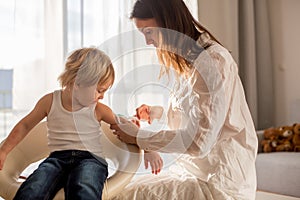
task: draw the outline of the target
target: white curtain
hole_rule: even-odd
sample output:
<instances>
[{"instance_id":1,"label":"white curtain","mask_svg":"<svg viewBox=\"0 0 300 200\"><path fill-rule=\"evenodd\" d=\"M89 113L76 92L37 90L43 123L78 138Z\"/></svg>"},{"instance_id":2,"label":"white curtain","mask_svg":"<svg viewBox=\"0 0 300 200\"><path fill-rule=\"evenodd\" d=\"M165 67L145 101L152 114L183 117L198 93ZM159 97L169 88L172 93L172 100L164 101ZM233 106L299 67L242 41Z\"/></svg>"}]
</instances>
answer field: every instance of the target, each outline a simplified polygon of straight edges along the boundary
<instances>
[{"instance_id":1,"label":"white curtain","mask_svg":"<svg viewBox=\"0 0 300 200\"><path fill-rule=\"evenodd\" d=\"M1 39L0 54L1 52L0 65L1 68L13 69L13 110L25 110L32 109L39 97L58 85L56 80L57 74L62 70L62 47L61 43L62 27L62 23L60 19L62 9L60 7L61 1L53 1L49 0L41 1L32 0L26 1L19 0L11 1L6 1L2 0L0 5L4 12L1 12L1 23L5 22L1 35Z\"/></svg>"},{"instance_id":2,"label":"white curtain","mask_svg":"<svg viewBox=\"0 0 300 200\"><path fill-rule=\"evenodd\" d=\"M12 110L3 114L4 121L0 124L0 139L6 135L20 118L25 116L34 106L38 99L58 86L56 78L63 68L63 54L62 37L63 33L62 18L62 0L46 0L42 1L38 0L27 0L29 1L17 0L12 1L0 0L0 21L1 25L0 38L0 69L9 69L13 71L13 87Z\"/></svg>"}]
</instances>

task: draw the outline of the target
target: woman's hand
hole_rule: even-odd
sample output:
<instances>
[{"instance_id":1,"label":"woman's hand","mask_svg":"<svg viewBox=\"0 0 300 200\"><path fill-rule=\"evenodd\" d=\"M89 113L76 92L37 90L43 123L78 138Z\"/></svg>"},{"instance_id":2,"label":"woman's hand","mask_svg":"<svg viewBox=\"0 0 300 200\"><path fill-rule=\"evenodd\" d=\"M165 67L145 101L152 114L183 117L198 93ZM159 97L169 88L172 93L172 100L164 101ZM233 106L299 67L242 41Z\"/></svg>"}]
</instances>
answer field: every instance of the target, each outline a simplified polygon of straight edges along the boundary
<instances>
[{"instance_id":1,"label":"woman's hand","mask_svg":"<svg viewBox=\"0 0 300 200\"><path fill-rule=\"evenodd\" d=\"M140 121L135 117L134 117L130 119L131 121L132 122L137 126L140 128Z\"/></svg>"},{"instance_id":2,"label":"woman's hand","mask_svg":"<svg viewBox=\"0 0 300 200\"><path fill-rule=\"evenodd\" d=\"M136 108L136 116L139 120L143 120L149 122L147 123L151 124L150 113L150 106L144 104L143 103L140 107Z\"/></svg>"},{"instance_id":3,"label":"woman's hand","mask_svg":"<svg viewBox=\"0 0 300 200\"><path fill-rule=\"evenodd\" d=\"M117 135L118 139L119 139L124 142L130 144L137 144L136 138L139 128L134 122L133 124L133 122L121 117L119 117L120 121L120 123L111 125L110 128L114 130L113 134Z\"/></svg>"},{"instance_id":4,"label":"woman's hand","mask_svg":"<svg viewBox=\"0 0 300 200\"><path fill-rule=\"evenodd\" d=\"M144 161L145 169L148 169L149 164L150 164L152 172L152 174L158 174L161 170L163 166L163 161L159 154L159 153L152 151L144 151Z\"/></svg>"}]
</instances>

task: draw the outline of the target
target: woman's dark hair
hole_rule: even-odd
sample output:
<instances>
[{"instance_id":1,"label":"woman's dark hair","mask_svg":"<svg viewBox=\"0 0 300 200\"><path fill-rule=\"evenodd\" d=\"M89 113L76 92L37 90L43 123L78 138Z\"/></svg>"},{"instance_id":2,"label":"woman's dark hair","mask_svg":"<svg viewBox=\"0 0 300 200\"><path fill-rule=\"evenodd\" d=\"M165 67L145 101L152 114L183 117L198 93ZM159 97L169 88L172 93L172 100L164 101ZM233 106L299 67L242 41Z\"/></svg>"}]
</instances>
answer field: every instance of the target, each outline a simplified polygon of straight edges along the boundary
<instances>
[{"instance_id":1,"label":"woman's dark hair","mask_svg":"<svg viewBox=\"0 0 300 200\"><path fill-rule=\"evenodd\" d=\"M184 0L137 0L134 5L133 9L130 16L131 20L133 18L145 19L154 18L160 27L180 32L196 40L198 39L200 34L204 32L207 32L213 40L218 41L211 33L194 18L189 10L183 1Z\"/></svg>"},{"instance_id":2,"label":"woman's dark hair","mask_svg":"<svg viewBox=\"0 0 300 200\"><path fill-rule=\"evenodd\" d=\"M187 36L195 41L197 41L201 34L208 34L211 39L219 43L217 39L204 27L194 18L189 10L183 1L184 0L137 0L134 5L133 9L130 16L131 19L135 18L140 19L148 19L153 18L161 28L172 30L183 34ZM173 52L168 51L160 49L158 51L158 55L160 59L163 63L169 67L170 64L180 73L185 71L190 68L188 61L181 56ZM168 43L167 36L164 35L164 43ZM187 52L190 49L186 48L186 50L182 50ZM209 46L203 46L203 48L208 48ZM178 64L179 66L173 66Z\"/></svg>"}]
</instances>

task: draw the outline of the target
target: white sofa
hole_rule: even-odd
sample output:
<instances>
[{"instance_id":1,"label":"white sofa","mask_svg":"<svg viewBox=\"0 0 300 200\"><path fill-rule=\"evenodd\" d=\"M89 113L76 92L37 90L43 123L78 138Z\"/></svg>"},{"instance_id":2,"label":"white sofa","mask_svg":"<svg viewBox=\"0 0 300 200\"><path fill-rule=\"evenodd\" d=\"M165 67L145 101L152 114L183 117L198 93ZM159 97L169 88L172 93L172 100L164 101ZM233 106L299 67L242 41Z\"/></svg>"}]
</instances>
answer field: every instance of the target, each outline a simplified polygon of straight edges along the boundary
<instances>
[{"instance_id":1,"label":"white sofa","mask_svg":"<svg viewBox=\"0 0 300 200\"><path fill-rule=\"evenodd\" d=\"M264 191L272 193L280 194L300 198L300 152L281 152L263 153L262 148L260 144L263 138L263 131L258 131L257 133L259 142L259 146L258 153L256 161L257 181L257 189L260 191Z\"/></svg>"}]
</instances>

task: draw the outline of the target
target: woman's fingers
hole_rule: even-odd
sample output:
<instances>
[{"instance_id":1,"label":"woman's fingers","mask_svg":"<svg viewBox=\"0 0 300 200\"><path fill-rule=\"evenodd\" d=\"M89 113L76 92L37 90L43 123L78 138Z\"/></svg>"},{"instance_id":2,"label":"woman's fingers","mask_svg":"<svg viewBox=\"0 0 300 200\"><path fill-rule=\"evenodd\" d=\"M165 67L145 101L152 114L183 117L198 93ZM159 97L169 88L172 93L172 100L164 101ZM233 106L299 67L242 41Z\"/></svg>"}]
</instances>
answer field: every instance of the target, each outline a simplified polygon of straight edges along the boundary
<instances>
[{"instance_id":1,"label":"woman's fingers","mask_svg":"<svg viewBox=\"0 0 300 200\"><path fill-rule=\"evenodd\" d=\"M156 161L151 163L151 167L152 171L153 174L157 174L160 173L161 169L162 169L163 163L162 159L160 159Z\"/></svg>"},{"instance_id":2,"label":"woman's fingers","mask_svg":"<svg viewBox=\"0 0 300 200\"><path fill-rule=\"evenodd\" d=\"M148 163L149 161L148 160L144 160L145 169L148 169Z\"/></svg>"},{"instance_id":3,"label":"woman's fingers","mask_svg":"<svg viewBox=\"0 0 300 200\"><path fill-rule=\"evenodd\" d=\"M150 110L148 105L142 104L141 106L136 109L136 117L140 120L144 120L148 121L149 120Z\"/></svg>"}]
</instances>

